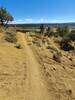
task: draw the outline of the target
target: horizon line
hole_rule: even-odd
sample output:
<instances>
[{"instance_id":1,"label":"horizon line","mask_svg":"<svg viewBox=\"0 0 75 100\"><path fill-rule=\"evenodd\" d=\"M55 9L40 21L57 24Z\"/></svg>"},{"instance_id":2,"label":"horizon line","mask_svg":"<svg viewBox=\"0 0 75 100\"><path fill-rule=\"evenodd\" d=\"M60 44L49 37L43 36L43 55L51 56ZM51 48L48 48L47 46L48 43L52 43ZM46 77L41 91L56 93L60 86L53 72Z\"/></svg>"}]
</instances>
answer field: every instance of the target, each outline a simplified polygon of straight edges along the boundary
<instances>
[{"instance_id":1,"label":"horizon line","mask_svg":"<svg viewBox=\"0 0 75 100\"><path fill-rule=\"evenodd\" d=\"M52 22L54 23L50 22L41 22L43 23L39 22L35 22L35 23L34 22L26 23L12 23L12 22L8 24L67 24L70 23L75 23L75 21L73 22Z\"/></svg>"},{"instance_id":2,"label":"horizon line","mask_svg":"<svg viewBox=\"0 0 75 100\"><path fill-rule=\"evenodd\" d=\"M75 20L71 19L66 19L68 20L60 18L58 19L51 19L53 20L49 19L45 19L43 18L37 19L27 18L25 19L14 19L14 21L8 23L13 24L38 24L43 23L41 24L46 23L52 23L50 24L59 23L57 24L64 23L75 23Z\"/></svg>"}]
</instances>

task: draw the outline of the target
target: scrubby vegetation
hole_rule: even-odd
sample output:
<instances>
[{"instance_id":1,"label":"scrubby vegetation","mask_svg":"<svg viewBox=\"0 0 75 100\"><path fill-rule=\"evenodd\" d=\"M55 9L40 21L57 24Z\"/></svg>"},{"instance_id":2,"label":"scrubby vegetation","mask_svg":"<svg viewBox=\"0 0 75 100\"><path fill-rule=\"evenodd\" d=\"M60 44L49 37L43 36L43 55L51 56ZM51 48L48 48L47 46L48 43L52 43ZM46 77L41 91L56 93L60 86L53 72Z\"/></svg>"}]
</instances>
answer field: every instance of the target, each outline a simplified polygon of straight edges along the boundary
<instances>
[{"instance_id":1,"label":"scrubby vegetation","mask_svg":"<svg viewBox=\"0 0 75 100\"><path fill-rule=\"evenodd\" d=\"M12 43L16 43L17 39L16 38L16 33L13 32L9 33L11 32L6 32L5 35L5 40Z\"/></svg>"},{"instance_id":2,"label":"scrubby vegetation","mask_svg":"<svg viewBox=\"0 0 75 100\"><path fill-rule=\"evenodd\" d=\"M54 28L55 27L51 27L47 26L49 27L44 27L44 25L40 26L40 33L45 36L51 37L55 36L53 37L61 37L61 40L59 41L60 49L62 49L66 51L74 50L74 46L72 45L71 41L75 41L75 32L74 31L70 31L70 28L67 26L61 27L57 26L55 31ZM54 48L53 47L49 45L47 48L50 49ZM42 37L42 39L43 39L43 38Z\"/></svg>"},{"instance_id":3,"label":"scrubby vegetation","mask_svg":"<svg viewBox=\"0 0 75 100\"><path fill-rule=\"evenodd\" d=\"M5 31L5 27L0 26L0 33L6 32Z\"/></svg>"},{"instance_id":4,"label":"scrubby vegetation","mask_svg":"<svg viewBox=\"0 0 75 100\"><path fill-rule=\"evenodd\" d=\"M13 21L13 16L5 9L7 8L1 7L0 8L0 33L4 33L4 39L7 41L12 43L16 43L17 39L16 36L16 32L15 28L7 27L6 27L8 23L8 22Z\"/></svg>"},{"instance_id":5,"label":"scrubby vegetation","mask_svg":"<svg viewBox=\"0 0 75 100\"><path fill-rule=\"evenodd\" d=\"M16 43L17 42L16 31L16 30L12 28L8 28L5 33L5 40L12 43Z\"/></svg>"}]
</instances>

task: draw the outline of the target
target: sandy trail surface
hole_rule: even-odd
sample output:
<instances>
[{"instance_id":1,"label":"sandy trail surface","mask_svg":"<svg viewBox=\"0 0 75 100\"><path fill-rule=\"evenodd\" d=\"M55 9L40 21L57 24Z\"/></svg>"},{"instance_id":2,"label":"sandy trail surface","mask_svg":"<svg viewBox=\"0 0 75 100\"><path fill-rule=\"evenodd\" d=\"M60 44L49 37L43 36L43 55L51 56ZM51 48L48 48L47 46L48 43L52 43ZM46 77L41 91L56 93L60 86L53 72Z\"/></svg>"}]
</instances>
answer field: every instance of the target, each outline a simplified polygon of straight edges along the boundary
<instances>
[{"instance_id":1,"label":"sandy trail surface","mask_svg":"<svg viewBox=\"0 0 75 100\"><path fill-rule=\"evenodd\" d=\"M19 37L21 37L21 41L25 49L26 53L26 58L27 72L27 85L26 83L27 86L26 87L27 91L26 100L50 100L50 97L44 83L43 83L42 79L42 75L40 74L42 74L40 68L41 65L39 64L33 52L30 47L29 47L27 43L26 38L24 35L24 34L17 33L22 36Z\"/></svg>"},{"instance_id":2,"label":"sandy trail surface","mask_svg":"<svg viewBox=\"0 0 75 100\"><path fill-rule=\"evenodd\" d=\"M53 99L52 99L46 88L45 83L44 85L44 80L42 78L42 74L40 69L41 65L38 62L32 50L27 43L25 34L19 32L17 33L18 41L23 47L23 49L19 49L15 48L12 44L6 43L0 45L0 100L55 100Z\"/></svg>"}]
</instances>

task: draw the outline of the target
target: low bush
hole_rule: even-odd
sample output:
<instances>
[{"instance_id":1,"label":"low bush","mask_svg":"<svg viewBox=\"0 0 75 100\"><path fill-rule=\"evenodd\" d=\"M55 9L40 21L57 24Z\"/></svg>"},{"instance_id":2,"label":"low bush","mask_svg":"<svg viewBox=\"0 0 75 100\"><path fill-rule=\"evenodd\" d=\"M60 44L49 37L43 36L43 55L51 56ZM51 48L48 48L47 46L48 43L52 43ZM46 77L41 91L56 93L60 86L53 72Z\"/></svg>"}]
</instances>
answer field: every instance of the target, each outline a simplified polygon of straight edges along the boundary
<instances>
[{"instance_id":1,"label":"low bush","mask_svg":"<svg viewBox=\"0 0 75 100\"><path fill-rule=\"evenodd\" d=\"M70 43L66 42L61 42L60 44L60 48L64 50L65 51L75 50L74 49L74 48Z\"/></svg>"},{"instance_id":2,"label":"low bush","mask_svg":"<svg viewBox=\"0 0 75 100\"><path fill-rule=\"evenodd\" d=\"M68 34L67 34L63 36L61 41L60 44L60 48L66 51L74 50L74 48L71 43L71 41L75 41L75 33L70 33Z\"/></svg>"},{"instance_id":3,"label":"low bush","mask_svg":"<svg viewBox=\"0 0 75 100\"><path fill-rule=\"evenodd\" d=\"M58 35L58 33L56 32L49 32L51 33L47 33L44 35L50 37L53 36L57 37Z\"/></svg>"},{"instance_id":4,"label":"low bush","mask_svg":"<svg viewBox=\"0 0 75 100\"><path fill-rule=\"evenodd\" d=\"M75 33L70 33L68 34L67 34L62 37L62 41L65 42L75 41Z\"/></svg>"},{"instance_id":5,"label":"low bush","mask_svg":"<svg viewBox=\"0 0 75 100\"><path fill-rule=\"evenodd\" d=\"M14 32L6 32L5 35L5 40L12 43L16 43L17 41L16 33Z\"/></svg>"},{"instance_id":6,"label":"low bush","mask_svg":"<svg viewBox=\"0 0 75 100\"><path fill-rule=\"evenodd\" d=\"M70 40L69 34L65 34L67 35L63 36L61 42L70 42L71 38Z\"/></svg>"},{"instance_id":7,"label":"low bush","mask_svg":"<svg viewBox=\"0 0 75 100\"><path fill-rule=\"evenodd\" d=\"M75 41L75 33L70 33L69 36L70 40Z\"/></svg>"},{"instance_id":8,"label":"low bush","mask_svg":"<svg viewBox=\"0 0 75 100\"><path fill-rule=\"evenodd\" d=\"M48 49L50 49L56 52L59 52L59 50L53 46L52 45L48 45L47 48Z\"/></svg>"},{"instance_id":9,"label":"low bush","mask_svg":"<svg viewBox=\"0 0 75 100\"><path fill-rule=\"evenodd\" d=\"M1 26L0 27L0 33L1 33L5 32L5 28Z\"/></svg>"}]
</instances>

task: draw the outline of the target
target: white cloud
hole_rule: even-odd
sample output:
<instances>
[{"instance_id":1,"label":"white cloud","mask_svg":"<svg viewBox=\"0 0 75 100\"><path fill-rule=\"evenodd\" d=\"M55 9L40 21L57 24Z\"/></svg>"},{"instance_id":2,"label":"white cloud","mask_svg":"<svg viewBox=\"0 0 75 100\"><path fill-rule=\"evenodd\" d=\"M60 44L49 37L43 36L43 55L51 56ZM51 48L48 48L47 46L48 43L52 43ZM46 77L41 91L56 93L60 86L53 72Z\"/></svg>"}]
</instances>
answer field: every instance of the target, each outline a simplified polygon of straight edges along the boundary
<instances>
[{"instance_id":1,"label":"white cloud","mask_svg":"<svg viewBox=\"0 0 75 100\"><path fill-rule=\"evenodd\" d=\"M38 22L42 22L46 21L42 18L38 20L40 21Z\"/></svg>"},{"instance_id":2,"label":"white cloud","mask_svg":"<svg viewBox=\"0 0 75 100\"><path fill-rule=\"evenodd\" d=\"M18 24L31 23L60 23L71 22L75 22L74 20L71 20L59 19L48 20L41 18L42 19L37 19L28 18L24 19L21 19L15 20L12 22L10 23L14 24Z\"/></svg>"},{"instance_id":3,"label":"white cloud","mask_svg":"<svg viewBox=\"0 0 75 100\"><path fill-rule=\"evenodd\" d=\"M33 19L25 19L26 22L33 22Z\"/></svg>"}]
</instances>

